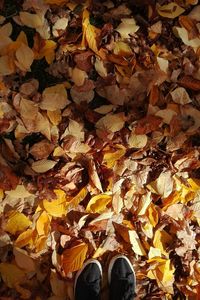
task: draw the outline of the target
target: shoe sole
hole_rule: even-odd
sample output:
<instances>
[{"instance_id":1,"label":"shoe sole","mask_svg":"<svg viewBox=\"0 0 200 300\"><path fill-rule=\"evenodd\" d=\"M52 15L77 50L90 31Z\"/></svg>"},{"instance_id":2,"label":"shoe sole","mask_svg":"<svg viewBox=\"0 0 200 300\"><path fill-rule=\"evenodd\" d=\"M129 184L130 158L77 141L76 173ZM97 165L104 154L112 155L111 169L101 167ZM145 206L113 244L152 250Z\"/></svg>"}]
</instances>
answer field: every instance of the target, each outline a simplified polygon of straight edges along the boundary
<instances>
[{"instance_id":1,"label":"shoe sole","mask_svg":"<svg viewBox=\"0 0 200 300\"><path fill-rule=\"evenodd\" d=\"M74 294L75 296L75 291L78 278L85 268L86 266L92 263L96 264L98 267L100 271L101 277L103 276L102 266L101 265L99 261L95 259L90 259L88 260L84 263L82 267L77 273L75 277L74 290Z\"/></svg>"},{"instance_id":2,"label":"shoe sole","mask_svg":"<svg viewBox=\"0 0 200 300\"><path fill-rule=\"evenodd\" d=\"M110 286L111 280L111 274L113 266L117 259L121 258L126 260L126 261L130 267L133 273L134 279L134 284L136 288L136 279L135 272L131 263L129 259L124 255L118 255L114 256L111 260L109 264L108 271L108 282Z\"/></svg>"}]
</instances>

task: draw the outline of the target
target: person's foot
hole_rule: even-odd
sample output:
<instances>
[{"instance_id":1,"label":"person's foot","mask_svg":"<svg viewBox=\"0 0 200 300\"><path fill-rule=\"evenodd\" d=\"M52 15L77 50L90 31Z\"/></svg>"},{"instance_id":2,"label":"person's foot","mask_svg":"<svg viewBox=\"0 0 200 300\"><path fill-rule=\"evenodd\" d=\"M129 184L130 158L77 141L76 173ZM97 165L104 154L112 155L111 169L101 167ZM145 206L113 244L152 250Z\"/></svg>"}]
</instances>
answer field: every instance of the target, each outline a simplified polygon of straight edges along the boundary
<instances>
[{"instance_id":1,"label":"person's foot","mask_svg":"<svg viewBox=\"0 0 200 300\"><path fill-rule=\"evenodd\" d=\"M135 293L136 283L136 279L133 267L131 263L127 257L122 255L117 255L111 259L108 270L108 282L110 286L110 300L130 300L134 299Z\"/></svg>"},{"instance_id":2,"label":"person's foot","mask_svg":"<svg viewBox=\"0 0 200 300\"><path fill-rule=\"evenodd\" d=\"M75 300L100 300L101 283L102 275L102 269L101 265L97 260L91 259L87 261L86 262L82 268L76 275L74 287L74 290Z\"/></svg>"}]
</instances>

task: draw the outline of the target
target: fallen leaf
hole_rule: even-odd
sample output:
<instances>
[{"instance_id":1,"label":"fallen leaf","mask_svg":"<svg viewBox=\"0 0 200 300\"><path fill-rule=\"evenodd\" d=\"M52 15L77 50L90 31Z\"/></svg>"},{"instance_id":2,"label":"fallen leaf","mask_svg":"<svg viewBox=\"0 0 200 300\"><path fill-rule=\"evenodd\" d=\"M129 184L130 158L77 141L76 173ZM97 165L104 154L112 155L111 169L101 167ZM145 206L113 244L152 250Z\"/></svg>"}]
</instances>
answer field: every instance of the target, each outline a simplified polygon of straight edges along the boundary
<instances>
[{"instance_id":1,"label":"fallen leaf","mask_svg":"<svg viewBox=\"0 0 200 300\"><path fill-rule=\"evenodd\" d=\"M54 168L54 166L58 163L55 161L44 159L41 160L39 160L32 163L31 167L35 172L40 173L44 173Z\"/></svg>"},{"instance_id":2,"label":"fallen leaf","mask_svg":"<svg viewBox=\"0 0 200 300\"><path fill-rule=\"evenodd\" d=\"M200 48L200 38L189 39L188 33L186 29L182 27L176 27L176 25L173 29L176 36L178 36L182 41L185 45L193 47L196 51L199 46Z\"/></svg>"},{"instance_id":3,"label":"fallen leaf","mask_svg":"<svg viewBox=\"0 0 200 300\"><path fill-rule=\"evenodd\" d=\"M34 229L27 229L27 230L21 233L15 241L15 243L14 243L16 247L22 248L27 245L30 244L28 245L33 245L33 242L35 233Z\"/></svg>"},{"instance_id":4,"label":"fallen leaf","mask_svg":"<svg viewBox=\"0 0 200 300\"><path fill-rule=\"evenodd\" d=\"M139 255L144 256L146 255L146 251L145 251L144 247L143 247L138 235L135 230L130 230L129 232L129 236L131 247L132 245L132 251L133 249L134 253Z\"/></svg>"},{"instance_id":5,"label":"fallen leaf","mask_svg":"<svg viewBox=\"0 0 200 300\"><path fill-rule=\"evenodd\" d=\"M57 197L56 199L51 201L51 202L45 199L43 200L43 204L44 208L48 214L52 216L53 217L61 217L66 215L67 211L67 207L68 203L67 202L67 198L65 192L61 190L54 190L54 194L55 193Z\"/></svg>"},{"instance_id":6,"label":"fallen leaf","mask_svg":"<svg viewBox=\"0 0 200 300\"><path fill-rule=\"evenodd\" d=\"M97 121L96 126L97 129L106 130L111 132L114 133L120 130L124 127L125 119L124 113L120 113L116 114L108 114Z\"/></svg>"},{"instance_id":7,"label":"fallen leaf","mask_svg":"<svg viewBox=\"0 0 200 300\"><path fill-rule=\"evenodd\" d=\"M59 297L63 297L64 300L66 297L66 285L65 281L60 279L57 274L56 271L57 270L51 269L50 280L51 288L54 295L58 297L55 299L59 299Z\"/></svg>"},{"instance_id":8,"label":"fallen leaf","mask_svg":"<svg viewBox=\"0 0 200 300\"><path fill-rule=\"evenodd\" d=\"M167 233L167 232L163 230L161 231L158 229L155 233L154 237L153 242L154 247L160 249L161 253L167 257L168 257L168 253L166 251L167 245L169 245L172 241L172 236Z\"/></svg>"},{"instance_id":9,"label":"fallen leaf","mask_svg":"<svg viewBox=\"0 0 200 300\"><path fill-rule=\"evenodd\" d=\"M134 18L123 18L122 20L121 18L121 23L119 25L115 30L118 31L123 39L130 38L130 35L133 34L138 31L139 27L139 26L136 25L136 22Z\"/></svg>"},{"instance_id":10,"label":"fallen leaf","mask_svg":"<svg viewBox=\"0 0 200 300\"><path fill-rule=\"evenodd\" d=\"M17 49L16 54L17 61L15 61L15 63L20 69L21 70L26 72L29 71L34 59L34 54L32 50L26 45L25 44L21 44L21 46Z\"/></svg>"},{"instance_id":11,"label":"fallen leaf","mask_svg":"<svg viewBox=\"0 0 200 300\"><path fill-rule=\"evenodd\" d=\"M57 84L57 85L50 87L47 88L43 91L42 96L42 100L40 104L40 108L44 110L53 111L57 110L58 109L64 109L70 102L68 99L67 92L63 84Z\"/></svg>"},{"instance_id":12,"label":"fallen leaf","mask_svg":"<svg viewBox=\"0 0 200 300\"><path fill-rule=\"evenodd\" d=\"M155 193L160 195L165 198L169 196L172 193L174 184L172 176L170 171L165 172L161 173L159 177L153 182L152 182L146 186L151 190L149 191L151 191Z\"/></svg>"},{"instance_id":13,"label":"fallen leaf","mask_svg":"<svg viewBox=\"0 0 200 300\"><path fill-rule=\"evenodd\" d=\"M158 12L160 16L167 18L173 19L177 17L183 13L184 13L185 9L184 9L176 3L174 2L170 2L169 4L163 5L162 6L157 3L156 7L157 11Z\"/></svg>"},{"instance_id":14,"label":"fallen leaf","mask_svg":"<svg viewBox=\"0 0 200 300\"><path fill-rule=\"evenodd\" d=\"M150 191L149 193L148 193L144 195L143 194L140 200L138 209L137 214L139 215L143 215L147 212L146 211L152 200Z\"/></svg>"},{"instance_id":15,"label":"fallen leaf","mask_svg":"<svg viewBox=\"0 0 200 300\"><path fill-rule=\"evenodd\" d=\"M68 272L73 272L78 270L81 269L82 266L87 254L88 249L88 245L84 243L82 243L78 245L68 249L65 249L61 257L62 266L65 273L66 274L70 273Z\"/></svg>"},{"instance_id":16,"label":"fallen leaf","mask_svg":"<svg viewBox=\"0 0 200 300\"><path fill-rule=\"evenodd\" d=\"M111 203L112 199L112 196L105 194L101 194L99 195L93 196L90 200L86 208L86 212L91 213L103 213L106 209L108 204Z\"/></svg>"},{"instance_id":17,"label":"fallen leaf","mask_svg":"<svg viewBox=\"0 0 200 300\"><path fill-rule=\"evenodd\" d=\"M27 229L32 223L24 214L16 211L12 211L14 212L10 213L9 217L5 226L5 231L6 231L14 235L17 233L19 233Z\"/></svg>"},{"instance_id":18,"label":"fallen leaf","mask_svg":"<svg viewBox=\"0 0 200 300\"><path fill-rule=\"evenodd\" d=\"M39 236L42 235L43 235L47 236L50 230L50 219L47 213L45 212L47 211L43 211L40 215L36 222L36 229Z\"/></svg>"},{"instance_id":19,"label":"fallen leaf","mask_svg":"<svg viewBox=\"0 0 200 300\"><path fill-rule=\"evenodd\" d=\"M141 134L135 134L134 131L132 131L130 136L128 140L128 143L129 147L134 148L144 148L146 145L148 141L148 139L147 135L143 134L139 135Z\"/></svg>"},{"instance_id":20,"label":"fallen leaf","mask_svg":"<svg viewBox=\"0 0 200 300\"><path fill-rule=\"evenodd\" d=\"M80 192L67 203L67 208L68 210L70 209L74 209L78 207L76 206L78 206L80 202L84 200L88 193L88 191L86 187L85 187L81 189Z\"/></svg>"},{"instance_id":21,"label":"fallen leaf","mask_svg":"<svg viewBox=\"0 0 200 300\"><path fill-rule=\"evenodd\" d=\"M86 9L84 9L83 13L83 17L82 24L83 30L82 47L85 48L87 42L89 48L99 56L103 59L105 60L106 57L105 50L102 49L98 50L97 43L97 38L99 34L100 36L100 30L94 26L90 24L90 19L89 11Z\"/></svg>"},{"instance_id":22,"label":"fallen leaf","mask_svg":"<svg viewBox=\"0 0 200 300\"><path fill-rule=\"evenodd\" d=\"M20 249L15 247L13 250L13 255L14 253L16 263L18 267L22 269L26 272L35 272L36 270L36 265L34 260L28 255L27 251Z\"/></svg>"},{"instance_id":23,"label":"fallen leaf","mask_svg":"<svg viewBox=\"0 0 200 300\"><path fill-rule=\"evenodd\" d=\"M103 153L104 153L103 158L103 164L104 164L109 168L113 168L116 162L125 155L126 151L125 147L123 145L117 144L116 144L114 148L112 148L108 147L104 148Z\"/></svg>"},{"instance_id":24,"label":"fallen leaf","mask_svg":"<svg viewBox=\"0 0 200 300\"><path fill-rule=\"evenodd\" d=\"M89 175L92 182L96 188L102 192L103 192L102 186L101 183L99 176L97 172L96 166L94 161L90 159L89 162L88 169L89 167Z\"/></svg>"},{"instance_id":25,"label":"fallen leaf","mask_svg":"<svg viewBox=\"0 0 200 300\"><path fill-rule=\"evenodd\" d=\"M16 284L23 283L25 282L26 276L25 272L15 265L10 263L1 263L0 266L0 273L3 280L9 288L16 288Z\"/></svg>"}]
</instances>

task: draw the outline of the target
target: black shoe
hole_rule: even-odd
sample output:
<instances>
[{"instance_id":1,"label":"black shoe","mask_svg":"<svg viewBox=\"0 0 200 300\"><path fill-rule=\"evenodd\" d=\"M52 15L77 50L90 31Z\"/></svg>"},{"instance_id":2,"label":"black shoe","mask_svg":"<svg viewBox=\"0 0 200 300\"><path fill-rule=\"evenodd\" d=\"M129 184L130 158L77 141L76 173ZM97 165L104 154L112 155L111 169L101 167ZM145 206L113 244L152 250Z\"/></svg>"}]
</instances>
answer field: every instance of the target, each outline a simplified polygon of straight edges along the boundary
<instances>
[{"instance_id":1,"label":"black shoe","mask_svg":"<svg viewBox=\"0 0 200 300\"><path fill-rule=\"evenodd\" d=\"M101 264L96 260L92 259L87 261L86 262L82 268L77 274L75 280L74 290L75 300L100 300L101 283L102 275L102 269Z\"/></svg>"},{"instance_id":2,"label":"black shoe","mask_svg":"<svg viewBox=\"0 0 200 300\"><path fill-rule=\"evenodd\" d=\"M135 296L136 280L135 274L132 266L131 263L127 257L122 255L117 255L111 259L108 270L108 280L110 287L110 300L133 300Z\"/></svg>"}]
</instances>

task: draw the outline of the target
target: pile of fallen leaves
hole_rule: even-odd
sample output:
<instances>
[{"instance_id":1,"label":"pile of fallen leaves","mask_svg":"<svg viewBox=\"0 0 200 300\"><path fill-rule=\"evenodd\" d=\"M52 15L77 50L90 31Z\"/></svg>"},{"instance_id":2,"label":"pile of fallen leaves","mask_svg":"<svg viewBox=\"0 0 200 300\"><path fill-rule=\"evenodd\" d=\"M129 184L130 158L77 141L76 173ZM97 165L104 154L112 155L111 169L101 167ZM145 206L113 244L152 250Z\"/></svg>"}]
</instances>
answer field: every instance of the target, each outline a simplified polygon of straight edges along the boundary
<instances>
[{"instance_id":1,"label":"pile of fallen leaves","mask_svg":"<svg viewBox=\"0 0 200 300\"><path fill-rule=\"evenodd\" d=\"M97 1L59 0L0 0L0 230L0 299L72 300L74 275L87 258L98 258L103 265L105 272L110 258L117 253L123 253L130 258L135 268L137 277L137 299L199 299L200 295L200 86L200 6L196 0ZM106 295L107 285L104 281L103 290Z\"/></svg>"}]
</instances>

